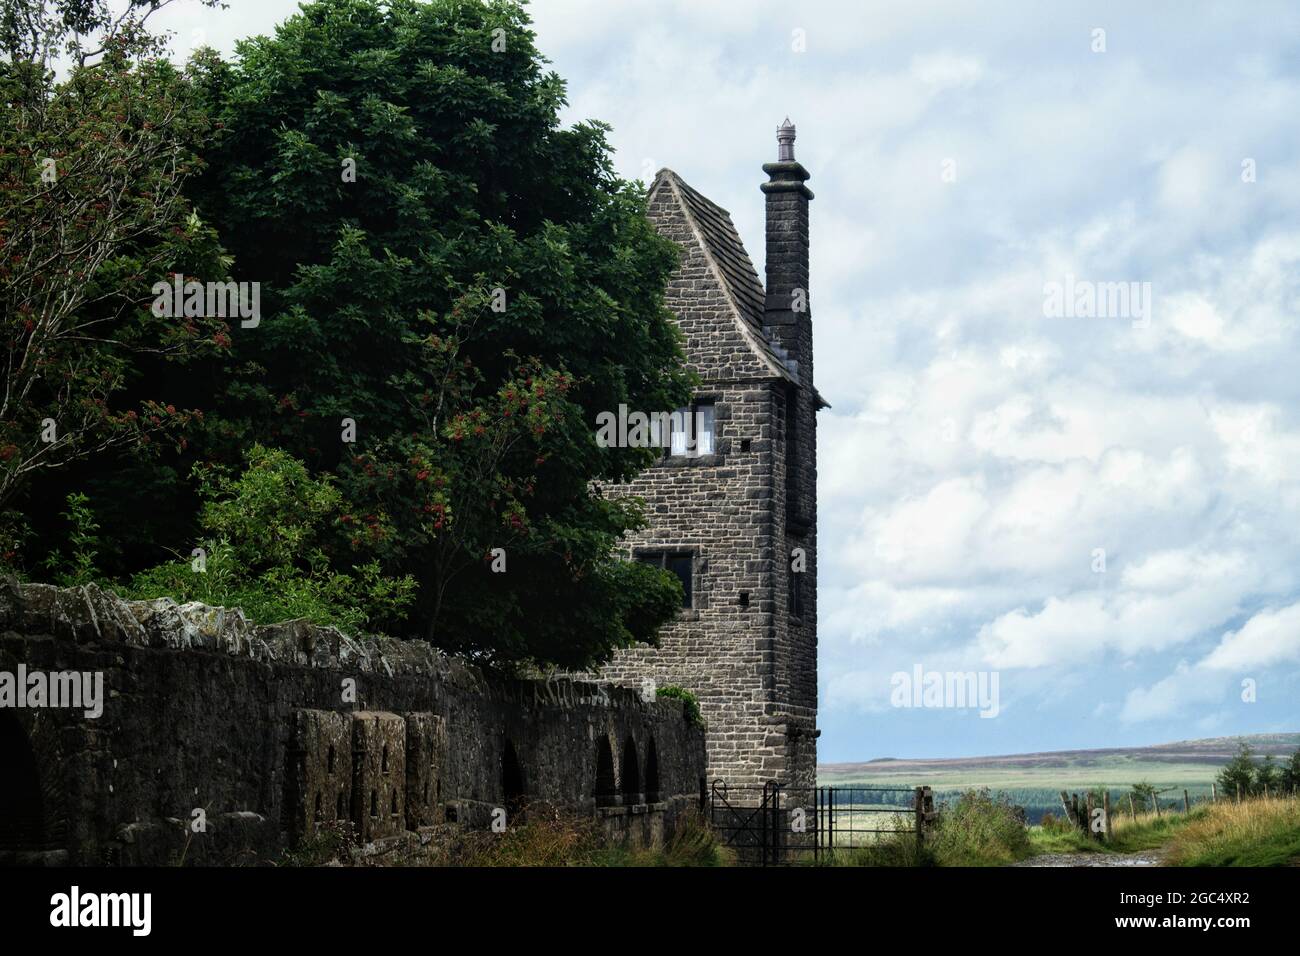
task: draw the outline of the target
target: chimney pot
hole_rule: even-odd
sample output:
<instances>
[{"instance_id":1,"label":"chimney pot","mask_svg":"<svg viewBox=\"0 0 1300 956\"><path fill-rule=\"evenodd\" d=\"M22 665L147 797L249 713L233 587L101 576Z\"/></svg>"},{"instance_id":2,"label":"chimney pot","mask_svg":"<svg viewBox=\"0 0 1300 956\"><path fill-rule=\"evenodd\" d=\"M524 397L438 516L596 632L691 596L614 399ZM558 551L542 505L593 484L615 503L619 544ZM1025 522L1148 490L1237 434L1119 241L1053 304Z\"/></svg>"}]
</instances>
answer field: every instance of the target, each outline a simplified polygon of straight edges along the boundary
<instances>
[{"instance_id":1,"label":"chimney pot","mask_svg":"<svg viewBox=\"0 0 1300 956\"><path fill-rule=\"evenodd\" d=\"M794 143L796 136L796 128L787 115L782 125L777 128L778 162L793 162L795 158L794 151Z\"/></svg>"}]
</instances>

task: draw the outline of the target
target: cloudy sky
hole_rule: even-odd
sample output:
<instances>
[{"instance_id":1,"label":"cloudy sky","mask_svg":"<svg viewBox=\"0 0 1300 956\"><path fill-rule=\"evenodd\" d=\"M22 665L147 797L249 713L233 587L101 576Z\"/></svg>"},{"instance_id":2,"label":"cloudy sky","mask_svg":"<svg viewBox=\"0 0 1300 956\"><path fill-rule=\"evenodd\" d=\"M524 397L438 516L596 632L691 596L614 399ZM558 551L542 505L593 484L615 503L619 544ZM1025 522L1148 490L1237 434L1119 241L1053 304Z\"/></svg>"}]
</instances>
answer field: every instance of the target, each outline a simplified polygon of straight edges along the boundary
<instances>
[{"instance_id":1,"label":"cloudy sky","mask_svg":"<svg viewBox=\"0 0 1300 956\"><path fill-rule=\"evenodd\" d=\"M848 0L539 0L531 5L541 46L570 86L569 118L609 121L621 173L646 180L665 165L730 211L762 272L762 163L775 158L774 128L787 114L798 126L797 155L812 173L812 298L818 388L834 406L819 419L821 760L960 755L1148 743L1240 733L1300 730L1300 25L1295 4L899 2ZM997 672L1001 713L891 707L891 674L923 670ZM234 37L267 31L297 7L288 0L233 0L227 12L169 11L178 53L199 40L231 53ZM1071 283L1072 296L1102 283L1137 283L1130 307L1049 308L1047 291Z\"/></svg>"}]
</instances>

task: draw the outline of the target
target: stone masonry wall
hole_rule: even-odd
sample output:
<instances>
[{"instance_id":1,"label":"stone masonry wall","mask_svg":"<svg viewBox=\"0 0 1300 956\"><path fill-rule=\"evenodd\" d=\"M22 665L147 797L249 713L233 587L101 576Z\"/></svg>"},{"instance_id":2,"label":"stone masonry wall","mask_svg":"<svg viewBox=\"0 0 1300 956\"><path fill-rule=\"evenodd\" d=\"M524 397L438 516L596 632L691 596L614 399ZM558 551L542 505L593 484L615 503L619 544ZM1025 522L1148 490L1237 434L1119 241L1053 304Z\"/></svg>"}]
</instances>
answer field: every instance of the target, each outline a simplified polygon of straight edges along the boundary
<instances>
[{"instance_id":1,"label":"stone masonry wall","mask_svg":"<svg viewBox=\"0 0 1300 956\"><path fill-rule=\"evenodd\" d=\"M239 612L169 601L125 602L93 586L63 589L0 580L0 672L102 672L105 709L97 719L72 709L0 708L0 787L27 810L0 822L0 862L62 864L254 864L276 858L326 823L349 818L369 841L451 821L486 827L494 809L537 800L602 817L610 834L639 841L662 839L698 800L704 768L703 734L687 721L680 701L645 701L637 691L591 683L493 680L422 643L348 636L301 622L253 627ZM612 790L597 797L599 757L603 748L615 754ZM206 817L206 833L191 832L196 809ZM657 779L657 793L642 791L648 776ZM349 681L355 683L355 700L344 700Z\"/></svg>"},{"instance_id":2,"label":"stone masonry wall","mask_svg":"<svg viewBox=\"0 0 1300 956\"><path fill-rule=\"evenodd\" d=\"M645 679L686 687L697 695L707 724L708 775L734 785L754 785L777 779L802 788L814 785L816 681L815 576L805 591L805 618L791 630L788 588L790 547L785 510L785 414L787 385L758 356L736 326L726 292L669 177L662 177L649 200L649 214L659 232L680 244L684 256L665 293L684 338L688 365L703 379L695 400L715 403L715 455L666 458L632 482L607 488L611 496L631 495L645 498L650 527L628 538L626 554L689 551L693 556L694 606L661 630L657 648L644 645L622 651L600 672L606 679L633 685ZM803 476L804 508L815 517L815 463ZM798 389L801 418L814 414L808 389ZM812 422L804 457L815 455Z\"/></svg>"}]
</instances>

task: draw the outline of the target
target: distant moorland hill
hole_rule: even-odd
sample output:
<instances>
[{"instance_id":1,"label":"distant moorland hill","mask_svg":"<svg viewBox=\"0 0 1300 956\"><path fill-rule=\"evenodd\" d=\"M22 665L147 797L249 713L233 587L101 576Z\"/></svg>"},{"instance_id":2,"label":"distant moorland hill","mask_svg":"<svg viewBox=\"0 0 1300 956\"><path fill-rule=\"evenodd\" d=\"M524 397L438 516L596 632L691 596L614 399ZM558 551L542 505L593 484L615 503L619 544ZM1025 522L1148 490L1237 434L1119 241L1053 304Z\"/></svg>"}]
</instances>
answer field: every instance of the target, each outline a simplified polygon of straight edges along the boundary
<instances>
[{"instance_id":1,"label":"distant moorland hill","mask_svg":"<svg viewBox=\"0 0 1300 956\"><path fill-rule=\"evenodd\" d=\"M1142 781L1164 791L1163 801L1181 803L1183 789L1187 789L1192 800L1208 798L1217 772L1236 752L1240 742L1247 742L1260 757L1272 755L1280 762L1300 748L1300 733L1276 733L1200 739L1142 747L1124 747L943 759L879 759L863 762L818 765L818 781L820 785L900 787L929 785L939 799L973 787L1006 792L1025 807L1034 821L1048 810L1059 811L1059 790L1080 791L1095 787L1109 788L1119 793ZM903 795L881 797L881 803L902 802Z\"/></svg>"}]
</instances>

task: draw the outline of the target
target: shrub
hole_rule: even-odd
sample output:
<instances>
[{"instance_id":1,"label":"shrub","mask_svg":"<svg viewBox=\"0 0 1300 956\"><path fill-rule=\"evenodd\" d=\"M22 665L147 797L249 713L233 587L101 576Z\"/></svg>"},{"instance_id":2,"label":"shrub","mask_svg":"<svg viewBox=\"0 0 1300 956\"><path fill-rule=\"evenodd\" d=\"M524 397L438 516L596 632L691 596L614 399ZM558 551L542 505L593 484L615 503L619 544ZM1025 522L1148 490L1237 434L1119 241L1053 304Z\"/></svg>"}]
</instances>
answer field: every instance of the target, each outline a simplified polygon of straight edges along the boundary
<instances>
[{"instance_id":1,"label":"shrub","mask_svg":"<svg viewBox=\"0 0 1300 956\"><path fill-rule=\"evenodd\" d=\"M959 866L1002 865L1030 854L1030 843L1027 829L1006 794L991 795L988 789L965 791L952 806L941 809L931 849L940 865Z\"/></svg>"},{"instance_id":2,"label":"shrub","mask_svg":"<svg viewBox=\"0 0 1300 956\"><path fill-rule=\"evenodd\" d=\"M1047 833L1056 834L1074 831L1077 829L1065 818L1056 816L1049 811L1044 813L1040 823L1042 830Z\"/></svg>"},{"instance_id":3,"label":"shrub","mask_svg":"<svg viewBox=\"0 0 1300 956\"><path fill-rule=\"evenodd\" d=\"M376 559L354 564L351 573L332 571L329 555L347 553L341 538L358 533L340 530L355 522L329 478L313 479L302 464L284 452L255 445L246 455L247 470L234 478L217 469L198 472L204 504L200 523L207 536L201 554L160 565L136 575L124 590L126 597L146 599L160 596L240 608L256 623L270 623L299 618L353 632L399 623L416 587L412 578L386 576ZM363 522L365 538L380 539L385 533L382 517L373 515Z\"/></svg>"},{"instance_id":4,"label":"shrub","mask_svg":"<svg viewBox=\"0 0 1300 956\"><path fill-rule=\"evenodd\" d=\"M674 699L682 701L686 718L693 725L703 728L705 724L700 708L698 698L695 694L679 686L670 685L656 688L656 698L663 698Z\"/></svg>"},{"instance_id":5,"label":"shrub","mask_svg":"<svg viewBox=\"0 0 1300 956\"><path fill-rule=\"evenodd\" d=\"M53 572L55 583L65 587L82 585L93 581L97 575L98 548L100 543L98 532L100 527L90 506L89 498L84 493L71 493L66 498L67 510L60 513L72 527L68 537L73 549L71 558L65 558L59 550L52 551L45 563L47 570Z\"/></svg>"}]
</instances>

